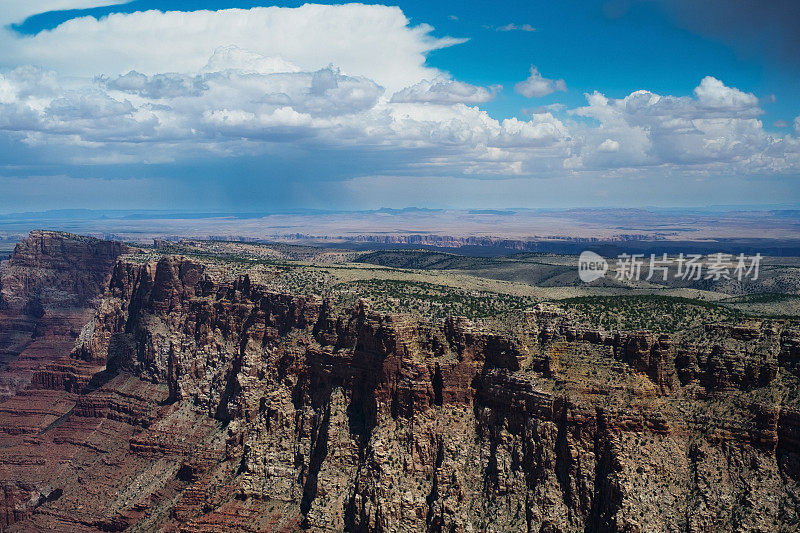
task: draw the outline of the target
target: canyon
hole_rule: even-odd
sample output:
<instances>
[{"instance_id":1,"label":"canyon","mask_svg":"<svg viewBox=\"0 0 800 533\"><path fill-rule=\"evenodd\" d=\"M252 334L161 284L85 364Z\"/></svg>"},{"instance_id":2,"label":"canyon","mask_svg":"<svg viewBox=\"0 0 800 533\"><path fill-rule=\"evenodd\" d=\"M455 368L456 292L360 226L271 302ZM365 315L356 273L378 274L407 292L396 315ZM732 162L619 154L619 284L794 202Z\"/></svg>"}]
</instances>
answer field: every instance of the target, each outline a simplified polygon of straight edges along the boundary
<instances>
[{"instance_id":1,"label":"canyon","mask_svg":"<svg viewBox=\"0 0 800 533\"><path fill-rule=\"evenodd\" d=\"M645 331L610 331L578 325L555 304L542 302L523 312L512 328L454 316L440 321L375 311L366 299L345 310L320 295L274 291L262 274L198 257L181 256L62 233L34 230L0 269L0 528L5 531L456 531L600 532L605 531L796 531L800 524L800 327L790 319L743 318L737 323L707 323L702 328L668 334Z\"/></svg>"}]
</instances>

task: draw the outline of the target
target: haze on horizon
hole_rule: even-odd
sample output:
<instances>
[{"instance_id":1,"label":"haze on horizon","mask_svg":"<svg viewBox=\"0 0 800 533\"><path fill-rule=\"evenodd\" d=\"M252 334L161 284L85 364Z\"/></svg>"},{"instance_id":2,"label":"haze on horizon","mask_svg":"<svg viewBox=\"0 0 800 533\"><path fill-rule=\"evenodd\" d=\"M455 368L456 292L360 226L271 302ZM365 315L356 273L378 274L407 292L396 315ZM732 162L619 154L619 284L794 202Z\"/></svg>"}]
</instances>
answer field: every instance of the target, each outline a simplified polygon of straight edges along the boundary
<instances>
[{"instance_id":1,"label":"haze on horizon","mask_svg":"<svg viewBox=\"0 0 800 533\"><path fill-rule=\"evenodd\" d=\"M260 211L283 209L472 208L529 208L748 205L796 205L800 200L800 63L796 51L800 10L795 2L709 1L698 7L689 2L615 0L584 2L400 2L395 6L353 4L335 5L225 0L204 1L0 0L0 212L95 208Z\"/></svg>"}]
</instances>

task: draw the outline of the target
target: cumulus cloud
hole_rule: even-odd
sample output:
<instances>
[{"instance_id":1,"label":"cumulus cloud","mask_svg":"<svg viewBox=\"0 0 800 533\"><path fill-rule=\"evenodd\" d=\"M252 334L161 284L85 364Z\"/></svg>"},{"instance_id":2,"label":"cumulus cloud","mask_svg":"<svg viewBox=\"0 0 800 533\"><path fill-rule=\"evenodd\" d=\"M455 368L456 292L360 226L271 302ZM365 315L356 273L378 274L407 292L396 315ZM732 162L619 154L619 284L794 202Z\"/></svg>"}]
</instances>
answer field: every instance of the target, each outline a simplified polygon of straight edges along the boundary
<instances>
[{"instance_id":1,"label":"cumulus cloud","mask_svg":"<svg viewBox=\"0 0 800 533\"><path fill-rule=\"evenodd\" d=\"M380 163L422 174L444 172L467 175L513 175L662 167L753 173L797 170L800 151L797 137L772 138L757 118L761 113L756 98L712 78L703 79L690 97L664 95L638 90L621 99L611 99L598 92L587 95L587 105L567 112L568 117L592 119L596 122L557 119L548 109L533 113L528 121L511 118L499 121L467 100L487 97L478 88L449 79L423 80L386 100L382 86L366 78L346 75L333 66L311 72L274 72L265 74L233 69L195 74L144 75L134 71L121 76L86 79L82 85L51 72L27 67L0 74L0 130L32 147L77 146L83 161L126 162L192 158L198 149L224 157L265 152L273 143L366 152L392 146L393 156Z\"/></svg>"},{"instance_id":2,"label":"cumulus cloud","mask_svg":"<svg viewBox=\"0 0 800 533\"><path fill-rule=\"evenodd\" d=\"M745 93L735 88L727 87L719 80L710 76L703 78L699 86L693 90L696 97L698 105L708 110L712 110L727 114L736 113L740 116L745 115L750 116L762 113L758 106L758 98L750 93Z\"/></svg>"},{"instance_id":3,"label":"cumulus cloud","mask_svg":"<svg viewBox=\"0 0 800 533\"><path fill-rule=\"evenodd\" d=\"M206 73L228 71L228 70L241 72L247 74L270 74L286 72L300 72L301 68L278 56L266 57L256 52L233 45L218 47L201 71Z\"/></svg>"},{"instance_id":4,"label":"cumulus cloud","mask_svg":"<svg viewBox=\"0 0 800 533\"><path fill-rule=\"evenodd\" d=\"M708 170L721 169L745 173L797 169L797 139L775 139L767 133L758 117L762 112L755 96L724 85L721 81L711 77L705 77L693 92L694 97L663 96L647 91L636 91L621 99L610 99L597 92L587 95L588 105L571 111L572 115L596 119L600 124L598 128L582 127L580 146L570 164L585 168L608 166L628 167L666 165ZM611 133L617 145L617 150L593 150L592 146L603 146Z\"/></svg>"},{"instance_id":5,"label":"cumulus cloud","mask_svg":"<svg viewBox=\"0 0 800 533\"><path fill-rule=\"evenodd\" d=\"M89 39L108 38L107 47L121 56L97 52L90 58L55 59L50 67L17 66L0 70L0 146L29 147L53 164L133 165L229 158L294 153L294 167L315 159L331 174L352 176L366 173L429 176L521 177L649 171L741 174L787 173L800 171L800 118L795 121L795 133L776 138L763 129L758 98L712 77L703 78L689 96L660 95L643 89L616 100L596 91L586 95L587 105L569 111L559 104L536 109L527 120L494 118L478 105L491 99L500 88L473 86L424 65L426 52L452 41L432 39L430 27L411 27L398 8L310 6L180 14L151 12L98 20L75 20L27 41L13 37L22 58L42 57L37 48L44 42L56 42L72 50L85 48L84 36L69 29L89 30ZM160 32L174 25L178 35L188 36L181 20L194 32L173 56L145 51L140 58L133 52L132 35L144 40L145 20ZM530 77L514 89L530 98L566 90L564 80L546 79L532 66ZM349 38L331 30L324 13L345 25L372 17L382 31L357 27ZM242 28L241 34L222 31L228 40L203 41L223 20ZM248 26L253 18L282 35L255 35ZM112 29L123 23L133 23L137 31L123 31L117 41ZM203 23L211 24L212 30L198 30ZM328 162L336 156L341 168Z\"/></svg>"},{"instance_id":6,"label":"cumulus cloud","mask_svg":"<svg viewBox=\"0 0 800 533\"><path fill-rule=\"evenodd\" d=\"M394 103L421 103L426 102L438 104L466 103L471 104L483 103L493 99L500 86L495 86L487 88L475 86L467 83L445 78L431 80L423 80L394 94L391 100Z\"/></svg>"},{"instance_id":7,"label":"cumulus cloud","mask_svg":"<svg viewBox=\"0 0 800 533\"><path fill-rule=\"evenodd\" d=\"M544 78L535 66L531 66L530 71L530 76L525 80L516 84L515 89L516 92L528 98L542 97L557 91L566 91L566 85L563 79L556 80Z\"/></svg>"},{"instance_id":8,"label":"cumulus cloud","mask_svg":"<svg viewBox=\"0 0 800 533\"><path fill-rule=\"evenodd\" d=\"M105 119L131 115L135 109L129 101L121 102L110 97L106 94L98 91L91 92L77 93L71 92L53 100L45 110L45 114L50 118L64 122L87 121L100 121Z\"/></svg>"},{"instance_id":9,"label":"cumulus cloud","mask_svg":"<svg viewBox=\"0 0 800 533\"><path fill-rule=\"evenodd\" d=\"M607 138L599 145L598 150L600 152L605 152L609 153L618 152L620 147L620 143L612 139Z\"/></svg>"},{"instance_id":10,"label":"cumulus cloud","mask_svg":"<svg viewBox=\"0 0 800 533\"><path fill-rule=\"evenodd\" d=\"M209 88L201 76L185 76L173 73L148 76L135 71L131 71L126 74L115 78L99 77L99 81L104 84L107 89L136 94L143 97L156 99L198 96Z\"/></svg>"},{"instance_id":11,"label":"cumulus cloud","mask_svg":"<svg viewBox=\"0 0 800 533\"><path fill-rule=\"evenodd\" d=\"M293 102L293 106L299 111L308 113L315 116L326 116L351 114L372 109L384 91L384 89L371 80L361 77L354 77L342 75L337 69L330 67L312 73L308 89L303 98L298 97Z\"/></svg>"},{"instance_id":12,"label":"cumulus cloud","mask_svg":"<svg viewBox=\"0 0 800 533\"><path fill-rule=\"evenodd\" d=\"M101 142L162 143L189 139L199 144L220 141L220 136L235 139L269 139L275 142L290 142L299 137L313 136L317 130L332 130L342 128L347 116L372 111L384 89L366 78L343 75L337 68L330 67L313 72L294 72L259 74L229 69L200 75L167 74L148 76L134 72L113 78L98 77L77 88L56 90L62 80L54 73L28 68L15 70L0 76L0 128L22 135L27 142L37 139L36 134L56 135L49 142Z\"/></svg>"},{"instance_id":13,"label":"cumulus cloud","mask_svg":"<svg viewBox=\"0 0 800 533\"><path fill-rule=\"evenodd\" d=\"M307 4L296 8L266 7L212 11L148 11L125 14L115 13L99 19L85 17L68 20L52 30L22 37L7 29L0 32L0 65L11 66L31 64L72 76L120 75L134 70L147 76L175 72L196 74L206 69L216 72L231 55L241 62L248 62L248 57L236 56L236 48L250 51L262 58L259 73L274 57L309 73L333 63L349 75L366 77L393 92L440 73L426 65L426 54L434 50L462 43L465 39L432 36L433 27L425 24L414 26L398 7L359 4L329 5ZM220 48L231 52L216 59L212 57Z\"/></svg>"}]
</instances>

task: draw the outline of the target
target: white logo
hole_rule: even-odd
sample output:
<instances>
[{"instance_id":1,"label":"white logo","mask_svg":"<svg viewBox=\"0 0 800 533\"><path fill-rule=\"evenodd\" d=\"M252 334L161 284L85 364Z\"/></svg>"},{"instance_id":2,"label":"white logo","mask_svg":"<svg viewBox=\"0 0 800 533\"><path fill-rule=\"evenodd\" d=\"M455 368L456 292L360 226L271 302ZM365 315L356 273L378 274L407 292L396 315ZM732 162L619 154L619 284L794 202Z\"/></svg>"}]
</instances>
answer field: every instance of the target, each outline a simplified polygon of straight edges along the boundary
<instances>
[{"instance_id":1,"label":"white logo","mask_svg":"<svg viewBox=\"0 0 800 533\"><path fill-rule=\"evenodd\" d=\"M760 252L751 257L741 253L737 256L729 253L717 253L706 255L706 262L703 255L681 253L672 259L665 252L659 257L655 254L650 254L648 275L644 278L647 282L655 277L656 281L666 282L672 273L673 279L696 281L705 280L719 281L724 280L744 281L748 279L757 280L762 257ZM628 281L640 281L644 270L648 263L643 253L633 254L623 253L618 256L612 272L617 280ZM584 282L589 283L603 277L609 269L609 264L602 256L590 251L583 251L579 257L579 277Z\"/></svg>"},{"instance_id":2,"label":"white logo","mask_svg":"<svg viewBox=\"0 0 800 533\"><path fill-rule=\"evenodd\" d=\"M589 283L603 277L608 269L608 263L603 257L592 251L583 251L579 257L579 276L582 281L586 283Z\"/></svg>"}]
</instances>

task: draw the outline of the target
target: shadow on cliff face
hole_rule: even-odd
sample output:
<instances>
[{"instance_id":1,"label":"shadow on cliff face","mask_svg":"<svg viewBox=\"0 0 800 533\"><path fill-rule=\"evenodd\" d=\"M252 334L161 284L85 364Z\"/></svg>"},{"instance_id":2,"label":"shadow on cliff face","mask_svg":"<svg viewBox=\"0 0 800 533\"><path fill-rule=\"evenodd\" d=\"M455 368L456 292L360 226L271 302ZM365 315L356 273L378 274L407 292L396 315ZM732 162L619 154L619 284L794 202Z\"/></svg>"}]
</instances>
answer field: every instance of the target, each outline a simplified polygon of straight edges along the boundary
<instances>
[{"instance_id":1,"label":"shadow on cliff face","mask_svg":"<svg viewBox=\"0 0 800 533\"><path fill-rule=\"evenodd\" d=\"M615 464L614 456L607 423L602 410L598 409L597 418L598 424L594 444L596 460L594 475L594 490L590 512L585 528L585 533L598 533L606 531L618 531L615 517L620 508L622 496L616 474L619 469L619 465Z\"/></svg>"},{"instance_id":2,"label":"shadow on cliff face","mask_svg":"<svg viewBox=\"0 0 800 533\"><path fill-rule=\"evenodd\" d=\"M318 476L328 452L328 440L330 424L330 401L323 403L322 413L317 413L315 417L315 423L311 435L312 443L308 469L303 486L303 494L300 505L301 513L306 516L310 510L313 500L316 498L318 490ZM304 518L303 525L304 528L310 526L306 518ZM301 480L303 476L302 470L300 474ZM328 398L330 398L330 391L328 391Z\"/></svg>"},{"instance_id":3,"label":"shadow on cliff face","mask_svg":"<svg viewBox=\"0 0 800 533\"><path fill-rule=\"evenodd\" d=\"M434 406L443 406L443 391L444 383L440 365L438 362L435 365L434 375L432 379L432 387L434 394Z\"/></svg>"},{"instance_id":4,"label":"shadow on cliff face","mask_svg":"<svg viewBox=\"0 0 800 533\"><path fill-rule=\"evenodd\" d=\"M113 379L119 372L118 370L109 370L107 369L93 374L89 382L81 392L81 394L88 394L98 389L99 389Z\"/></svg>"},{"instance_id":5,"label":"shadow on cliff face","mask_svg":"<svg viewBox=\"0 0 800 533\"><path fill-rule=\"evenodd\" d=\"M350 433L357 437L360 460L363 460L363 453L372 432L377 423L377 410L376 393L382 373L380 369L383 357L360 351L356 351L353 357L352 367L359 370L351 379L351 400L347 408L347 413Z\"/></svg>"},{"instance_id":6,"label":"shadow on cliff face","mask_svg":"<svg viewBox=\"0 0 800 533\"><path fill-rule=\"evenodd\" d=\"M24 314L35 319L40 319L44 317L45 313L45 309L40 294L35 294L30 297L24 306L23 311Z\"/></svg>"},{"instance_id":7,"label":"shadow on cliff face","mask_svg":"<svg viewBox=\"0 0 800 533\"><path fill-rule=\"evenodd\" d=\"M298 429L309 418L300 414L312 410L310 434L311 444L307 470L302 465L299 477L303 490L300 511L304 516L303 527L311 527L308 516L318 492L318 478L329 451L328 444L332 413L332 406L340 401L346 402L345 411L348 431L356 446L358 454L356 479L360 476L360 470L365 461L366 450L378 417L377 392L384 379L383 365L388 351L374 349L377 341L369 335L365 338L359 327L359 315L354 317L353 336L345 340L346 346L340 346L332 352L322 352L306 361L310 364L292 389L292 401L297 413ZM351 531L357 530L355 496L356 492L354 487L345 502L344 519L346 530ZM348 364L331 365L335 361ZM340 399L334 402L333 395Z\"/></svg>"},{"instance_id":8,"label":"shadow on cliff face","mask_svg":"<svg viewBox=\"0 0 800 533\"><path fill-rule=\"evenodd\" d=\"M367 370L353 377L352 384L351 400L347 408L348 425L350 434L356 438L358 453L357 471L355 478L360 480L363 466L366 461L366 452L371 435L377 424L377 411L376 390L379 385L379 378L383 373L371 369L369 363L375 364L382 361L383 357L358 351L354 355L354 362L357 357L360 361L359 365L353 365ZM357 488L353 486L345 507L344 514L345 530L349 532L360 531L367 531L366 527L357 527L358 524L369 523L365 516L359 516L356 502Z\"/></svg>"},{"instance_id":9,"label":"shadow on cliff face","mask_svg":"<svg viewBox=\"0 0 800 533\"><path fill-rule=\"evenodd\" d=\"M444 444L443 440L440 436L437 440L437 449L433 472L433 477L430 492L426 498L427 509L426 518L427 529L429 533L440 533L443 531L444 521L443 517L435 512L435 503L440 499L439 490L439 469L441 468L444 458Z\"/></svg>"}]
</instances>

